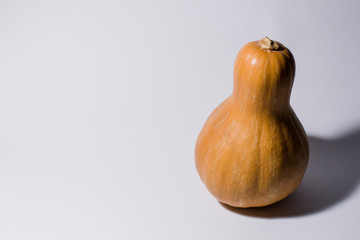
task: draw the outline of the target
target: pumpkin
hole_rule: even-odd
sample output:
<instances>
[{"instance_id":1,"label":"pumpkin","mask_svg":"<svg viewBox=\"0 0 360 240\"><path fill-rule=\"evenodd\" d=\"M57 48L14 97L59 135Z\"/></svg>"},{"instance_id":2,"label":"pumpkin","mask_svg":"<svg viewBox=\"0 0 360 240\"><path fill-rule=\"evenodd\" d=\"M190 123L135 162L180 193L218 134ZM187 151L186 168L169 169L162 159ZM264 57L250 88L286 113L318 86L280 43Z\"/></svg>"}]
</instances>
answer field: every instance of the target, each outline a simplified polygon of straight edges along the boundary
<instances>
[{"instance_id":1,"label":"pumpkin","mask_svg":"<svg viewBox=\"0 0 360 240\"><path fill-rule=\"evenodd\" d=\"M243 208L264 206L272 204L284 198L294 191L301 182L307 166L309 155L309 149L305 131L290 105L290 96L295 74L295 62L292 53L282 44L266 37L260 40L248 43L241 49L236 58L234 68L234 82L232 95L220 104L211 114L204 125L197 140L195 150L195 157L196 167L201 179L211 194L219 201L230 206Z\"/></svg>"}]
</instances>

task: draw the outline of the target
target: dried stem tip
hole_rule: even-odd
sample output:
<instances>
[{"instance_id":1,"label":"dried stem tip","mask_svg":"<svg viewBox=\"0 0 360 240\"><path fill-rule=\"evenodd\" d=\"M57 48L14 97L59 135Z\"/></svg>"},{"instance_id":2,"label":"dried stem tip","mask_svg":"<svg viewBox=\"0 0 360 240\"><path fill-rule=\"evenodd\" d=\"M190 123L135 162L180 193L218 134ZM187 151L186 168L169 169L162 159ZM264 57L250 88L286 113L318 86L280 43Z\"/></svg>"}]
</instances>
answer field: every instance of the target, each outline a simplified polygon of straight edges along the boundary
<instances>
[{"instance_id":1,"label":"dried stem tip","mask_svg":"<svg viewBox=\"0 0 360 240\"><path fill-rule=\"evenodd\" d=\"M267 50L276 50L280 47L279 46L277 42L272 40L267 37L263 38L259 41L260 46L264 49Z\"/></svg>"}]
</instances>

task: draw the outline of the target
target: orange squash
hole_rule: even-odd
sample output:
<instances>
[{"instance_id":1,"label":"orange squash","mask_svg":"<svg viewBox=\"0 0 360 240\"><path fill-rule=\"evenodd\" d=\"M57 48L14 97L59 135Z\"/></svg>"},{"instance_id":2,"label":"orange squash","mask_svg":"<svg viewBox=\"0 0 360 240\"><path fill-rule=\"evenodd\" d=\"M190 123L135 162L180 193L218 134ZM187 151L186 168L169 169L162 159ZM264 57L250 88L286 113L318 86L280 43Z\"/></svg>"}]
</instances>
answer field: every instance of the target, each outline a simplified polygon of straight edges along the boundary
<instances>
[{"instance_id":1,"label":"orange squash","mask_svg":"<svg viewBox=\"0 0 360 240\"><path fill-rule=\"evenodd\" d=\"M307 166L309 155L308 144L305 131L290 105L290 96L295 74L295 63L292 53L282 44L266 37L258 41L250 42L243 47L236 57L234 69L234 85L232 94L214 110L205 123L196 142L195 153L196 168L203 182L211 193L221 202L234 207L259 207L272 204L284 198L294 191L301 181Z\"/></svg>"}]
</instances>

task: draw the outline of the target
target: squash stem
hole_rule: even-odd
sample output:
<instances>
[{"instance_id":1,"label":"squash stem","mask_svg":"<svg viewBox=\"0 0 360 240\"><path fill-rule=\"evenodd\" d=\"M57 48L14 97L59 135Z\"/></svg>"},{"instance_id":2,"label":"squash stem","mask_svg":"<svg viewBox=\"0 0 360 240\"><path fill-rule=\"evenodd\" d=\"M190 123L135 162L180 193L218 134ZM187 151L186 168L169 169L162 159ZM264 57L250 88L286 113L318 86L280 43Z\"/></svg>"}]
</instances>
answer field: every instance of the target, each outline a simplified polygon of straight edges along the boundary
<instances>
[{"instance_id":1,"label":"squash stem","mask_svg":"<svg viewBox=\"0 0 360 240\"><path fill-rule=\"evenodd\" d=\"M277 42L272 40L267 37L265 37L263 38L259 41L260 46L264 49L267 50L276 50L280 47L279 46Z\"/></svg>"}]
</instances>

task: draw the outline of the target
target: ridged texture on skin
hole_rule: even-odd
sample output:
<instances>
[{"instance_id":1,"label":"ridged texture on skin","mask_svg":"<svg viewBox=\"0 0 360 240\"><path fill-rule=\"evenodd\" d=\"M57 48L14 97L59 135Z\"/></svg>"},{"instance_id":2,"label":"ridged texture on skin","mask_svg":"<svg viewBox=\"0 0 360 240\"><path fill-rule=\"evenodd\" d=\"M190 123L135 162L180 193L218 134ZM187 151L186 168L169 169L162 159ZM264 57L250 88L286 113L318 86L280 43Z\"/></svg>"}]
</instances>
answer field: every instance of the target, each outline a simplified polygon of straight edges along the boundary
<instances>
[{"instance_id":1,"label":"ridged texture on skin","mask_svg":"<svg viewBox=\"0 0 360 240\"><path fill-rule=\"evenodd\" d=\"M305 132L289 103L295 72L295 63L291 52L278 41L279 48L275 50L265 50L260 45L258 40L247 44L241 49L236 59L234 69L234 89L232 95L216 108L207 120L197 140L195 151L195 157L197 170L202 180L210 192L221 202L236 207L256 207L265 206L276 202L284 198L294 191L301 181L307 166L309 153L307 140Z\"/></svg>"}]
</instances>

